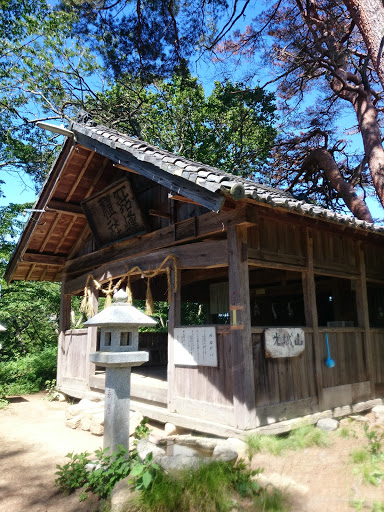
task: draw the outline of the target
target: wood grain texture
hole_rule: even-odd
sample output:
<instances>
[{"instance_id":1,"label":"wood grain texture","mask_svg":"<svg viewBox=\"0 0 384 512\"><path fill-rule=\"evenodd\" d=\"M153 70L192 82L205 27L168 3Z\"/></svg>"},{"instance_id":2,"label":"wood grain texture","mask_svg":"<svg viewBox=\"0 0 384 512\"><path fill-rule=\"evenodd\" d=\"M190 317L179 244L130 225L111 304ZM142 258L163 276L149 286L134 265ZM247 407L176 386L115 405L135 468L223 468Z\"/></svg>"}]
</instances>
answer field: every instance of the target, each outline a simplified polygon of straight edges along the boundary
<instances>
[{"instance_id":1,"label":"wood grain texture","mask_svg":"<svg viewBox=\"0 0 384 512\"><path fill-rule=\"evenodd\" d=\"M254 428L257 423L255 397L254 366L252 348L249 279L247 252L243 247L247 248L247 228L238 226L230 226L227 231L228 255L229 297L230 306L243 306L242 310L236 311L236 325L245 326L240 330L231 330L232 364L233 392L233 400L235 412L236 427L245 429ZM231 325L234 325L235 310L231 315Z\"/></svg>"}]
</instances>

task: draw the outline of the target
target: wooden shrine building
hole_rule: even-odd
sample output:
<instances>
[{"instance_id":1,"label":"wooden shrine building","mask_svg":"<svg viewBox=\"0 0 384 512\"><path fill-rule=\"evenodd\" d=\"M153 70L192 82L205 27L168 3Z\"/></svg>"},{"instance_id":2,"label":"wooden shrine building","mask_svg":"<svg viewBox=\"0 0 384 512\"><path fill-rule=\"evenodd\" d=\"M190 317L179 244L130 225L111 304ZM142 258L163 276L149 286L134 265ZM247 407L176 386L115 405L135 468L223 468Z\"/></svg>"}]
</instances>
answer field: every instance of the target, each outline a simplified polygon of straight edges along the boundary
<instances>
[{"instance_id":1,"label":"wooden shrine building","mask_svg":"<svg viewBox=\"0 0 384 512\"><path fill-rule=\"evenodd\" d=\"M84 294L96 313L99 296L108 297L114 288L129 287L134 299L145 299L149 289L154 301L169 302L167 332L141 332L139 349L150 351L150 362L131 379L132 406L153 419L219 435L238 434L257 428L284 426L284 421L311 414L310 422L322 414L337 416L371 407L384 393L384 229L298 200L288 194L169 153L105 127L73 122L68 135L43 187L6 272L6 280L41 280L62 282L57 384L60 391L77 398L103 392L104 373L89 362L89 353L98 349L96 328L71 329L71 297ZM334 368L327 367L327 337Z\"/></svg>"}]
</instances>

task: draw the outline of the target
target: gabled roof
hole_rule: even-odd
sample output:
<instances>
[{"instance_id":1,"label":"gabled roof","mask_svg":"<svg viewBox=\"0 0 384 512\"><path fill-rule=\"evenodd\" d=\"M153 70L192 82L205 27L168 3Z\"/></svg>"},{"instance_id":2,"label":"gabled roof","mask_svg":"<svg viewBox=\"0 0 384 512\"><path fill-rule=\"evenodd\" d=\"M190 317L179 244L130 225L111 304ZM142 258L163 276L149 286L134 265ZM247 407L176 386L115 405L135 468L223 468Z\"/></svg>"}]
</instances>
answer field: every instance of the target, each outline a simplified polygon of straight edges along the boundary
<instances>
[{"instance_id":1,"label":"gabled roof","mask_svg":"<svg viewBox=\"0 0 384 512\"><path fill-rule=\"evenodd\" d=\"M384 233L384 227L378 226L297 200L288 193L219 170L187 159L160 149L152 145L91 122L85 123L74 122L68 127L74 135L66 139L35 204L34 209L11 259L4 276L8 280L59 280L66 261L78 253L90 233L89 227L81 205L82 201L103 190L114 181L114 175L122 169L141 175L169 189L174 196L188 199L216 212L221 209L226 197L257 203L266 203L270 206L280 208L306 216L314 217L377 233Z\"/></svg>"},{"instance_id":2,"label":"gabled roof","mask_svg":"<svg viewBox=\"0 0 384 512\"><path fill-rule=\"evenodd\" d=\"M90 123L85 125L73 123L71 129L76 133L78 142L85 142L83 136L90 140L96 141L114 151L121 151L141 161L150 163L174 177L180 177L211 192L232 195L236 200L245 197L261 203L267 203L272 206L278 207L315 217L319 217L346 224L384 233L384 227L375 225L358 219L350 215L343 215L306 202L295 198L289 193L231 174L224 172L217 168L193 161L158 148L145 142L120 133L112 129ZM94 150L101 148L95 145ZM118 158L116 152L114 158Z\"/></svg>"}]
</instances>

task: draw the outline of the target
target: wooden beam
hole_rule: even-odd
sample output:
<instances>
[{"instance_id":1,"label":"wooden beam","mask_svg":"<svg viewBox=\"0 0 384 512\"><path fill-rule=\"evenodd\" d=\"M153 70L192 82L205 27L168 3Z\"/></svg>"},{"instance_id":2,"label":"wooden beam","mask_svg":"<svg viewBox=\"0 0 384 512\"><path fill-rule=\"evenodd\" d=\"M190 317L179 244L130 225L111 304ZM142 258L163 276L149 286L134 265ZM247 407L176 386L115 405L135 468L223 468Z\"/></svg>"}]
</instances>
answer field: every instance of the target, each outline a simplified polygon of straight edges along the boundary
<instances>
[{"instance_id":1,"label":"wooden beam","mask_svg":"<svg viewBox=\"0 0 384 512\"><path fill-rule=\"evenodd\" d=\"M168 392L168 409L171 413L176 411L174 391L175 384L174 383L174 371L175 367L174 362L174 328L181 324L181 272L179 267L175 272L175 267L171 267L172 302L169 304L168 323L168 361L167 370ZM177 282L177 287L176 292L174 289Z\"/></svg>"},{"instance_id":2,"label":"wooden beam","mask_svg":"<svg viewBox=\"0 0 384 512\"><path fill-rule=\"evenodd\" d=\"M88 224L86 224L81 234L71 249L70 253L69 253L68 257L69 261L73 256L77 254L77 253L83 245L88 236L92 233ZM70 274L70 272L67 273Z\"/></svg>"},{"instance_id":3,"label":"wooden beam","mask_svg":"<svg viewBox=\"0 0 384 512\"><path fill-rule=\"evenodd\" d=\"M113 167L114 167L118 168L127 172L130 172L134 174L139 174L138 172L131 169L123 165L119 164L113 163Z\"/></svg>"},{"instance_id":4,"label":"wooden beam","mask_svg":"<svg viewBox=\"0 0 384 512\"><path fill-rule=\"evenodd\" d=\"M217 193L212 192L186 179L167 172L162 169L158 166L148 162L141 161L126 150L111 147L106 144L81 133L77 131L76 138L79 144L108 158L113 162L127 167L137 172L141 175L163 186L176 193L195 201L199 204L213 211L219 212L224 202L224 197ZM74 129L76 132L76 125Z\"/></svg>"},{"instance_id":5,"label":"wooden beam","mask_svg":"<svg viewBox=\"0 0 384 512\"><path fill-rule=\"evenodd\" d=\"M163 218L167 218L169 219L173 216L170 213L157 210L153 209L149 209L148 214L149 212L149 215Z\"/></svg>"},{"instance_id":6,"label":"wooden beam","mask_svg":"<svg viewBox=\"0 0 384 512\"><path fill-rule=\"evenodd\" d=\"M74 183L72 187L65 200L67 202L69 202L77 187L80 182L90 163L95 153L94 151L91 151L87 158L87 160L78 174Z\"/></svg>"},{"instance_id":7,"label":"wooden beam","mask_svg":"<svg viewBox=\"0 0 384 512\"><path fill-rule=\"evenodd\" d=\"M68 224L68 225L64 233L55 249L54 254L57 254L60 250L61 247L66 240L67 236L70 232L72 228L78 217L76 216L74 216Z\"/></svg>"},{"instance_id":8,"label":"wooden beam","mask_svg":"<svg viewBox=\"0 0 384 512\"><path fill-rule=\"evenodd\" d=\"M70 274L82 272L96 268L108 261L115 261L122 260L128 257L146 254L151 252L168 246L172 246L175 242L175 225L171 225L154 232L148 233L138 237L114 244L74 259L70 259L76 251L72 250L66 265L66 273ZM182 243L215 234L225 232L228 226L240 224L248 225L247 208L244 206L238 208L234 211L228 212L221 212L217 214L210 212L202 215L196 218L196 226L197 236L192 236L183 238ZM79 241L74 247L77 251L81 246Z\"/></svg>"},{"instance_id":9,"label":"wooden beam","mask_svg":"<svg viewBox=\"0 0 384 512\"><path fill-rule=\"evenodd\" d=\"M98 327L88 327L87 338L86 352L85 371L87 378L87 387L89 391L91 387L90 383L91 379L95 374L96 365L90 362L89 357L90 354L97 351L97 339ZM91 281L90 285L91 301L92 306L95 316L98 312L98 307L99 291L97 290L93 281Z\"/></svg>"},{"instance_id":10,"label":"wooden beam","mask_svg":"<svg viewBox=\"0 0 384 512\"><path fill-rule=\"evenodd\" d=\"M69 214L78 217L85 217L84 213L80 204L74 203L65 202L60 200L55 200L51 199L46 206L46 211L56 211L56 212Z\"/></svg>"},{"instance_id":11,"label":"wooden beam","mask_svg":"<svg viewBox=\"0 0 384 512\"><path fill-rule=\"evenodd\" d=\"M178 258L178 265L180 269L204 268L208 269L227 265L226 252L226 239L218 242L198 242L191 244L164 249L153 252L144 256L140 255L134 256L121 261L108 262L93 270L92 274L95 279L100 282L106 282L114 278L118 278L124 276L128 270L136 266L140 267L143 271L157 268L164 260L168 255L172 254ZM74 294L79 292L84 288L89 274L86 273L67 281L66 286L66 293L70 293Z\"/></svg>"},{"instance_id":12,"label":"wooden beam","mask_svg":"<svg viewBox=\"0 0 384 512\"><path fill-rule=\"evenodd\" d=\"M30 278L35 268L36 264L32 264L29 269L25 278L25 281L28 281Z\"/></svg>"},{"instance_id":13,"label":"wooden beam","mask_svg":"<svg viewBox=\"0 0 384 512\"><path fill-rule=\"evenodd\" d=\"M41 254L44 250L49 241L49 239L52 233L54 233L55 230L58 223L60 219L60 213L57 213L55 218L50 228L44 238L44 241L39 250L39 251Z\"/></svg>"},{"instance_id":14,"label":"wooden beam","mask_svg":"<svg viewBox=\"0 0 384 512\"><path fill-rule=\"evenodd\" d=\"M40 281L44 281L45 276L49 268L49 265L45 265L45 266L40 276L39 275L39 279Z\"/></svg>"},{"instance_id":15,"label":"wooden beam","mask_svg":"<svg viewBox=\"0 0 384 512\"><path fill-rule=\"evenodd\" d=\"M105 158L102 165L99 169L91 184L91 185L87 193L83 199L84 200L91 196L91 195L102 175L110 159L106 158Z\"/></svg>"},{"instance_id":16,"label":"wooden beam","mask_svg":"<svg viewBox=\"0 0 384 512\"><path fill-rule=\"evenodd\" d=\"M371 398L375 398L375 378L373 361L372 342L370 331L369 308L367 290L366 270L365 263L364 252L362 248L362 242L358 241L356 248L356 254L360 272L360 275L356 283L356 301L358 321L358 325L364 329L363 340L364 338L364 348L366 359L366 364L367 378L370 382L370 392Z\"/></svg>"},{"instance_id":17,"label":"wooden beam","mask_svg":"<svg viewBox=\"0 0 384 512\"><path fill-rule=\"evenodd\" d=\"M195 283L200 281L209 280L220 278L227 280L228 276L228 271L227 266L223 268L206 269L196 270L184 271L182 276L183 282L183 287L187 286L190 284Z\"/></svg>"},{"instance_id":18,"label":"wooden beam","mask_svg":"<svg viewBox=\"0 0 384 512\"><path fill-rule=\"evenodd\" d=\"M63 266L66 261L64 257L50 255L38 253L31 253L25 252L20 261L27 262L49 265L58 266Z\"/></svg>"},{"instance_id":19,"label":"wooden beam","mask_svg":"<svg viewBox=\"0 0 384 512\"><path fill-rule=\"evenodd\" d=\"M320 410L322 410L324 402L322 375L322 366L323 362L321 359L320 347L321 339L319 331L316 295L316 289L314 273L313 258L313 239L310 231L308 228L306 232L307 258L308 271L302 273L303 286L304 304L306 323L307 326L313 328L313 340L315 375L316 384Z\"/></svg>"},{"instance_id":20,"label":"wooden beam","mask_svg":"<svg viewBox=\"0 0 384 512\"><path fill-rule=\"evenodd\" d=\"M177 194L171 194L172 193L168 194L168 196L169 199L178 201L191 204L200 205L196 200L193 200L187 197Z\"/></svg>"},{"instance_id":21,"label":"wooden beam","mask_svg":"<svg viewBox=\"0 0 384 512\"><path fill-rule=\"evenodd\" d=\"M238 226L230 226L227 232L228 255L229 301L231 312L231 340L233 395L235 427L243 429L255 428L257 424L255 393L254 366L252 344L248 262L247 257L247 228Z\"/></svg>"},{"instance_id":22,"label":"wooden beam","mask_svg":"<svg viewBox=\"0 0 384 512\"><path fill-rule=\"evenodd\" d=\"M57 375L56 380L58 386L62 385L64 374L65 362L64 364L65 354L65 331L70 328L71 300L71 295L66 294L64 293L65 283L65 275L63 278L61 290L60 314L59 319L59 330L58 347L57 370Z\"/></svg>"}]
</instances>

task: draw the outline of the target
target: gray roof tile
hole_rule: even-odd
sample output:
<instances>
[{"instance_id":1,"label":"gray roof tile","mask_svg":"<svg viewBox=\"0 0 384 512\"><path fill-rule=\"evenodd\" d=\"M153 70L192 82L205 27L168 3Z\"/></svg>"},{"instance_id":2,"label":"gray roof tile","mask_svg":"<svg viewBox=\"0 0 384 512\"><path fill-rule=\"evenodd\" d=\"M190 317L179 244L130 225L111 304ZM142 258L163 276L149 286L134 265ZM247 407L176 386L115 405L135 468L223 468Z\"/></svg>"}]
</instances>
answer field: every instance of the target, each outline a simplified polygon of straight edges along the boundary
<instances>
[{"instance_id":1,"label":"gray roof tile","mask_svg":"<svg viewBox=\"0 0 384 512\"><path fill-rule=\"evenodd\" d=\"M228 191L237 183L243 184L246 197L258 202L271 204L271 206L293 210L306 215L323 218L352 226L373 230L379 232L384 232L384 227L375 225L356 219L352 216L341 214L295 199L290 193L261 184L254 181L223 172L216 168L192 161L116 131L102 126L92 126L73 122L71 126L72 131L80 133L107 145L125 151L140 160L149 162L166 172L180 176L188 181L192 182L213 192Z\"/></svg>"}]
</instances>

